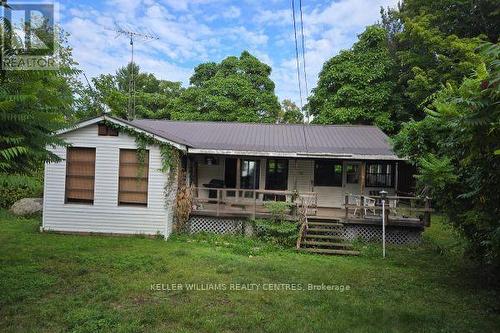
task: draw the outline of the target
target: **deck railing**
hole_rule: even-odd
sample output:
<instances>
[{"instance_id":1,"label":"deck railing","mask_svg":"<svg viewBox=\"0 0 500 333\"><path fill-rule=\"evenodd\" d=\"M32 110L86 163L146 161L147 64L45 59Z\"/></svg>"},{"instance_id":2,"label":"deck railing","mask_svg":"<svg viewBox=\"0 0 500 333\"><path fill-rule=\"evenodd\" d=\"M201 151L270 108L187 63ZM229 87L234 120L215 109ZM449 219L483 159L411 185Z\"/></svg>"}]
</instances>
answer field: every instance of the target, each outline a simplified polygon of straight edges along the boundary
<instances>
[{"instance_id":1,"label":"deck railing","mask_svg":"<svg viewBox=\"0 0 500 333\"><path fill-rule=\"evenodd\" d=\"M430 215L433 210L431 207L431 199L427 197L395 196L385 196L386 208L386 220L388 224L391 221L419 221L426 226L430 226ZM350 194L345 194L345 220L352 219L381 219L382 211L382 196L374 196Z\"/></svg>"},{"instance_id":2,"label":"deck railing","mask_svg":"<svg viewBox=\"0 0 500 333\"><path fill-rule=\"evenodd\" d=\"M193 211L200 210L213 213L218 216L231 212L241 215L251 216L253 218L260 213L264 214L269 213L264 206L265 201L283 201L291 203L291 209L288 217L296 218L298 209L303 201L301 198L310 197L307 201L317 205L317 193L313 192L303 192L299 193L295 191L277 190L248 189L226 188L193 187L192 191Z\"/></svg>"}]
</instances>

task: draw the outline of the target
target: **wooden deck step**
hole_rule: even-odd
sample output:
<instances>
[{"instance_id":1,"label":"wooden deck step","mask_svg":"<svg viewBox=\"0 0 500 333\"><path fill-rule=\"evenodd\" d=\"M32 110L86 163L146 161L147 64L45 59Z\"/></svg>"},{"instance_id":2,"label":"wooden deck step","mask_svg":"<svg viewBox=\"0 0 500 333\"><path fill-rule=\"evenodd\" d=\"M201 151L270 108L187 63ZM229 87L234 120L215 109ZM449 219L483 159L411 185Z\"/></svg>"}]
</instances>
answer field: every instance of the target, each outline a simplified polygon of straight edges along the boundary
<instances>
[{"instance_id":1,"label":"wooden deck step","mask_svg":"<svg viewBox=\"0 0 500 333\"><path fill-rule=\"evenodd\" d=\"M352 250L343 250L331 249L311 248L300 248L299 251L312 253L325 254L347 255L351 255L356 256L360 254L360 252Z\"/></svg>"},{"instance_id":2,"label":"wooden deck step","mask_svg":"<svg viewBox=\"0 0 500 333\"><path fill-rule=\"evenodd\" d=\"M312 232L321 232L328 233L335 232L339 232L339 230L338 229L330 228L308 228L307 231L307 233Z\"/></svg>"},{"instance_id":3,"label":"wooden deck step","mask_svg":"<svg viewBox=\"0 0 500 333\"><path fill-rule=\"evenodd\" d=\"M306 240L301 242L301 244L308 245L317 246L336 247L351 248L353 247L352 244L348 243L340 243L332 242L318 241L314 241Z\"/></svg>"},{"instance_id":4,"label":"wooden deck step","mask_svg":"<svg viewBox=\"0 0 500 333\"><path fill-rule=\"evenodd\" d=\"M338 227L343 227L343 224L335 222L317 222L313 221L315 222L308 222L308 226L321 226Z\"/></svg>"},{"instance_id":5,"label":"wooden deck step","mask_svg":"<svg viewBox=\"0 0 500 333\"><path fill-rule=\"evenodd\" d=\"M328 235L314 234L307 234L303 237L305 238L320 239L341 240L343 239L343 238L339 236Z\"/></svg>"}]
</instances>

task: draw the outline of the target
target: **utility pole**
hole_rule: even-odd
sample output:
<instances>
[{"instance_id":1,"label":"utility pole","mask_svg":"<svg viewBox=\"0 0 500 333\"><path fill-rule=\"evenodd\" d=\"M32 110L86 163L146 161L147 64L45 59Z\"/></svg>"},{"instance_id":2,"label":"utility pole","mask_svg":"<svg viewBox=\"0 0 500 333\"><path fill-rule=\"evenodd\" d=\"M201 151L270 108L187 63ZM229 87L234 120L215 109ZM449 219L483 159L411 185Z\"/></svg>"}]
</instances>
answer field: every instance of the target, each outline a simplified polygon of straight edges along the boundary
<instances>
[{"instance_id":1,"label":"utility pole","mask_svg":"<svg viewBox=\"0 0 500 333\"><path fill-rule=\"evenodd\" d=\"M113 30L120 36L124 36L129 39L129 43L131 47L131 57L129 71L129 87L128 112L128 118L132 121L135 117L135 89L134 66L134 39L149 40L159 40L159 37L151 34L145 34L129 30L124 29L118 26Z\"/></svg>"}]
</instances>

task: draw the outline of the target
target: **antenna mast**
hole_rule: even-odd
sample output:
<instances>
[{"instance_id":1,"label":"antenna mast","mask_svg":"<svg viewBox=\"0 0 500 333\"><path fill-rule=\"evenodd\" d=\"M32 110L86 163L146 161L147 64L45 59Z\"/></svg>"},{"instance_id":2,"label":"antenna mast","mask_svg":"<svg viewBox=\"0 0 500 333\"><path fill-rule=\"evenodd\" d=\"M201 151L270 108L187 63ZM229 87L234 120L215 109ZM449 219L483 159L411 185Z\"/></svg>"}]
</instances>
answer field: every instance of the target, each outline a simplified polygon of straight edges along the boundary
<instances>
[{"instance_id":1,"label":"antenna mast","mask_svg":"<svg viewBox=\"0 0 500 333\"><path fill-rule=\"evenodd\" d=\"M117 36L124 36L129 38L129 43L131 47L131 57L129 71L129 82L128 89L129 87L128 112L128 118L132 121L135 117L135 89L134 66L134 39L149 40L159 40L159 37L151 34L145 34L129 30L123 29L115 24L116 28L114 30L117 34Z\"/></svg>"}]
</instances>

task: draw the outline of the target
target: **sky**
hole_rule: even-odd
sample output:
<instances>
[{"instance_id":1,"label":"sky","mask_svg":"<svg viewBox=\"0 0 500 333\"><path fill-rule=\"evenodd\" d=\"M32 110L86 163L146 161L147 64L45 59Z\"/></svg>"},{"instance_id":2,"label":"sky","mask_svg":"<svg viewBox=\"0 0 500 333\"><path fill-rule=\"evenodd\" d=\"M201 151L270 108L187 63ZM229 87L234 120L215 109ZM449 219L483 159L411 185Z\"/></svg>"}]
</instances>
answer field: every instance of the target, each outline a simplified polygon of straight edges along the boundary
<instances>
[{"instance_id":1,"label":"sky","mask_svg":"<svg viewBox=\"0 0 500 333\"><path fill-rule=\"evenodd\" d=\"M76 1L64 0L59 2L59 21L64 30L70 34L69 43L73 48L74 58L89 78L106 73L114 73L116 69L130 62L130 46L126 37L119 36L112 30L117 27L142 33L157 35L158 40L137 40L135 44L135 60L143 71L154 73L158 78L181 82L187 87L195 65L210 61L218 62L228 56L240 54L243 50L247 50L261 60L272 67L272 79L276 85L276 92L280 100L289 98L300 104L295 57L295 47L290 0L243 0L239 1L217 0L90 0ZM365 27L379 20L380 7L394 6L398 0L340 0L334 1L302 0L303 11L308 85L310 91L316 84L318 75L324 62L344 49L350 48ZM297 8L300 0L295 0ZM305 90L302 82L304 96Z\"/></svg>"}]
</instances>

